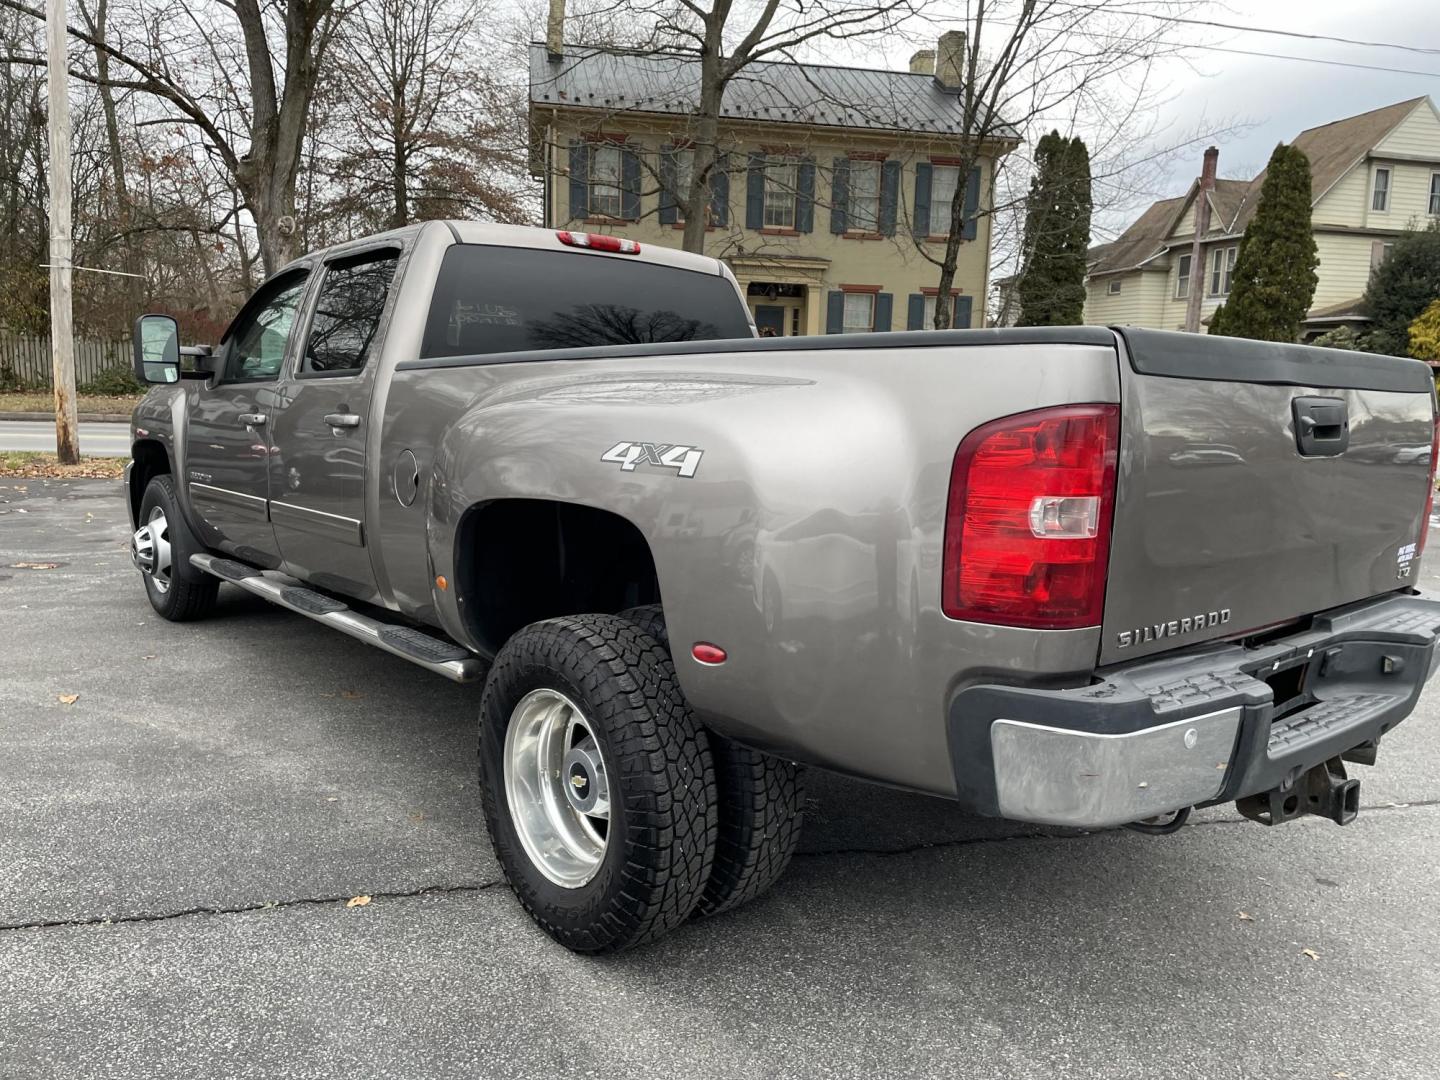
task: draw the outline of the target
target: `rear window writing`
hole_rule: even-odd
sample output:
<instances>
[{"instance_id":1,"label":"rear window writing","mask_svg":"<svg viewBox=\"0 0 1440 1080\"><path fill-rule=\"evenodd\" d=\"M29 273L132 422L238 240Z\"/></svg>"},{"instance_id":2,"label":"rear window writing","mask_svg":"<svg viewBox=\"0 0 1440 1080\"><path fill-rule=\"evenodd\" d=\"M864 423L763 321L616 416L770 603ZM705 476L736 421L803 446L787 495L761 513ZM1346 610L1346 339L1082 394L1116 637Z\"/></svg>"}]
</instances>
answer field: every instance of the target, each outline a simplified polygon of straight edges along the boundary
<instances>
[{"instance_id":1,"label":"rear window writing","mask_svg":"<svg viewBox=\"0 0 1440 1080\"><path fill-rule=\"evenodd\" d=\"M440 270L420 352L423 358L641 343L752 337L744 306L730 281L721 276L569 251L561 252L482 245L456 245L448 249Z\"/></svg>"}]
</instances>

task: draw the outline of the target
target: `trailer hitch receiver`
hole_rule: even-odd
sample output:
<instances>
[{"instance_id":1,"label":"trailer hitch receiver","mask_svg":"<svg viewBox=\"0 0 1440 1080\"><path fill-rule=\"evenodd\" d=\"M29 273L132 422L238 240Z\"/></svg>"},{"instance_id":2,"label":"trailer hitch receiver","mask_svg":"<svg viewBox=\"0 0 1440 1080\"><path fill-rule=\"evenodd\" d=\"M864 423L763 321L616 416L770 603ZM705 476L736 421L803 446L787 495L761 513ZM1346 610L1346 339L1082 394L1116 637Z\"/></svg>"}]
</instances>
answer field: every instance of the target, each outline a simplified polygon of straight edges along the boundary
<instances>
[{"instance_id":1,"label":"trailer hitch receiver","mask_svg":"<svg viewBox=\"0 0 1440 1080\"><path fill-rule=\"evenodd\" d=\"M1334 757L1304 773L1297 782L1237 800L1236 807L1241 816L1271 827L1308 814L1323 816L1342 826L1351 823L1357 816L1359 807L1359 779L1348 778L1341 757Z\"/></svg>"}]
</instances>

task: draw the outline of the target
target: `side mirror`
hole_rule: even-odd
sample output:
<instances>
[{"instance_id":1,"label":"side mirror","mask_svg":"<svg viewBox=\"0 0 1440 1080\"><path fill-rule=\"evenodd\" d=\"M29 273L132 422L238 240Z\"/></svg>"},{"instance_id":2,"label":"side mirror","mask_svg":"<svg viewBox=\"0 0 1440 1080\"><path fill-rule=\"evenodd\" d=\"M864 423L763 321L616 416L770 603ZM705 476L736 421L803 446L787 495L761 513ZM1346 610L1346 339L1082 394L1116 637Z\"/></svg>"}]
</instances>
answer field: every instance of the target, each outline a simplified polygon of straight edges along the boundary
<instances>
[{"instance_id":1,"label":"side mirror","mask_svg":"<svg viewBox=\"0 0 1440 1080\"><path fill-rule=\"evenodd\" d=\"M137 379L143 383L165 384L180 381L180 349L177 323L171 316L148 314L140 317L135 322L132 339L134 372Z\"/></svg>"}]
</instances>

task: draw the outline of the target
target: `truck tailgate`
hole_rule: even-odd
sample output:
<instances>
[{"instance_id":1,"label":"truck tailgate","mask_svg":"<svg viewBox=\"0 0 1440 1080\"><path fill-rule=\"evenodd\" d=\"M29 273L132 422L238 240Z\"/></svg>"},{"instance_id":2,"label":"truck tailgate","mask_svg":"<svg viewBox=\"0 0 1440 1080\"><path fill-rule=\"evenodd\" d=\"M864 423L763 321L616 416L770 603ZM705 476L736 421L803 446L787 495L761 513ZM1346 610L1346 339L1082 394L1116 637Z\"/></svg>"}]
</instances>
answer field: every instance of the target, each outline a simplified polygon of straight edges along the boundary
<instances>
[{"instance_id":1,"label":"truck tailgate","mask_svg":"<svg viewBox=\"0 0 1440 1080\"><path fill-rule=\"evenodd\" d=\"M1122 436L1100 661L1109 664L1217 638L1232 637L1414 583L1431 474L1434 409L1430 369L1417 361L1324 349L1125 328L1121 333Z\"/></svg>"}]
</instances>

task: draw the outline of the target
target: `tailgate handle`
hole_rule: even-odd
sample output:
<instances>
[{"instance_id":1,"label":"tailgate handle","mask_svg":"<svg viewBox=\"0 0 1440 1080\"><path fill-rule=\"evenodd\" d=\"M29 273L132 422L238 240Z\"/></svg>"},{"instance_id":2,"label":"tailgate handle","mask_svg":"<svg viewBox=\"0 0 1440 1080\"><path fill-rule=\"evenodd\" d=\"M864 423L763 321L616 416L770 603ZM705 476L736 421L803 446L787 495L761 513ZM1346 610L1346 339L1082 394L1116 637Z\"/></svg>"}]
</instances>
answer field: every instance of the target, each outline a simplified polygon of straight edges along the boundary
<instances>
[{"instance_id":1,"label":"tailgate handle","mask_svg":"<svg viewBox=\"0 0 1440 1080\"><path fill-rule=\"evenodd\" d=\"M1343 398L1303 396L1292 400L1297 447L1301 456L1337 456L1348 448L1349 428L1346 402Z\"/></svg>"}]
</instances>

